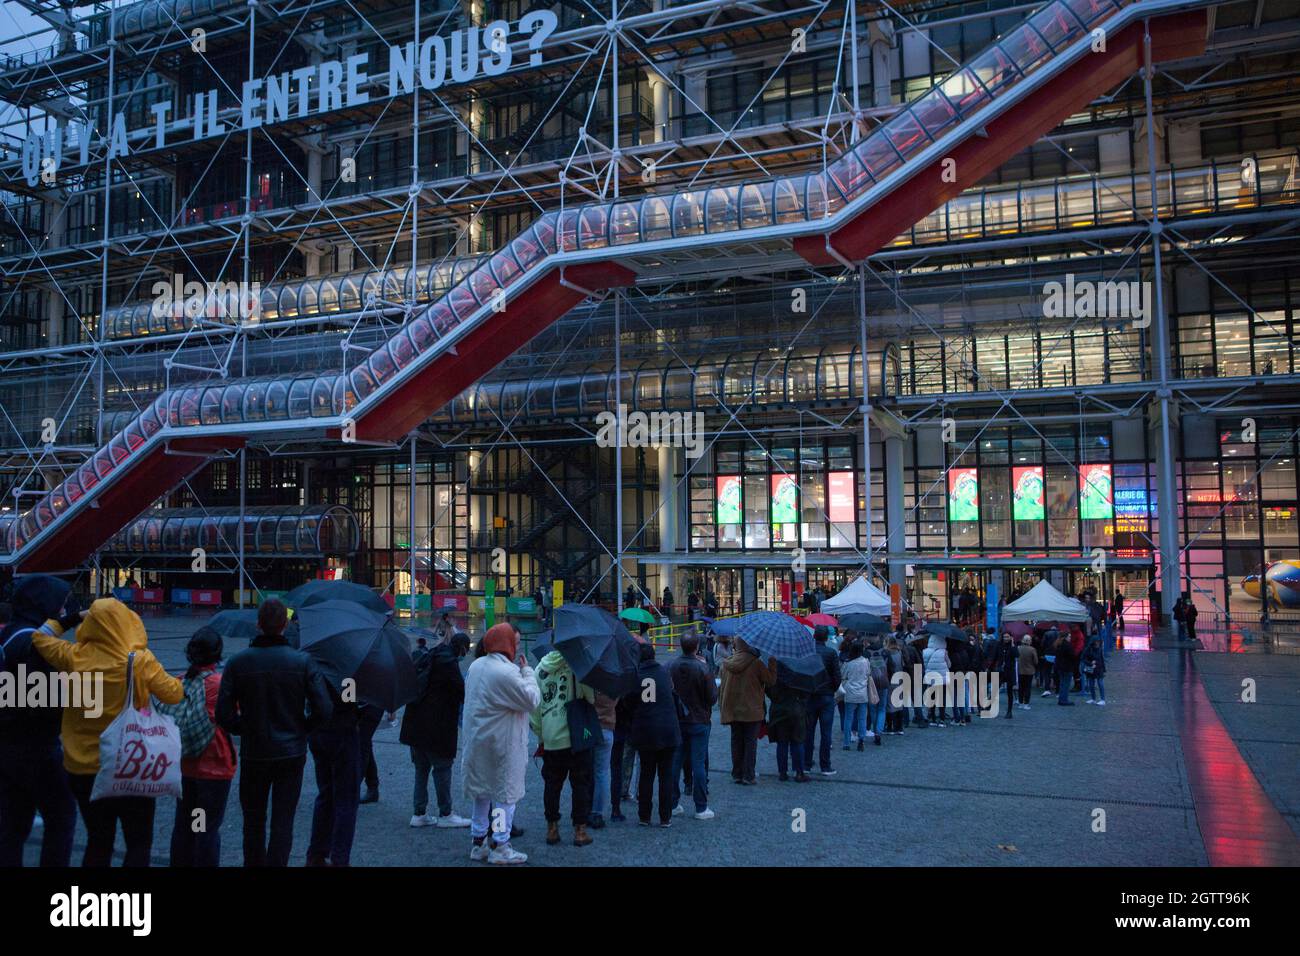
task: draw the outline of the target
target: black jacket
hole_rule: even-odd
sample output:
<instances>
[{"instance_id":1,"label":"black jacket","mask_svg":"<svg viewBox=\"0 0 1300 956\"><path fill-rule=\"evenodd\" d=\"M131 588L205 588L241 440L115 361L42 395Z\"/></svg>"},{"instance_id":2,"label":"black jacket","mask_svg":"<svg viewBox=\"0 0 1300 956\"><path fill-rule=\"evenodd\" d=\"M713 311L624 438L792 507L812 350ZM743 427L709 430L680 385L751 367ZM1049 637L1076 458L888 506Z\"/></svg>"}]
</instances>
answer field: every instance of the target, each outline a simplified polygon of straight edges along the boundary
<instances>
[{"instance_id":1,"label":"black jacket","mask_svg":"<svg viewBox=\"0 0 1300 956\"><path fill-rule=\"evenodd\" d=\"M1019 670L1019 654L1014 640L1010 643L1003 641L999 641L995 662L995 667L1001 681L1005 684L1017 685Z\"/></svg>"},{"instance_id":2,"label":"black jacket","mask_svg":"<svg viewBox=\"0 0 1300 956\"><path fill-rule=\"evenodd\" d=\"M27 673L50 673L54 670L32 646L31 634L22 632L40 627L50 618L59 618L70 590L68 583L49 575L30 575L17 578L13 584L11 620L0 632L0 671L17 675L17 666L24 665ZM62 710L59 706L42 707L0 707L0 743L42 748L57 744L60 738Z\"/></svg>"},{"instance_id":3,"label":"black jacket","mask_svg":"<svg viewBox=\"0 0 1300 956\"><path fill-rule=\"evenodd\" d=\"M680 746L679 706L671 676L665 667L655 660L641 662L638 669L638 691L627 696L631 699L631 725L629 739L636 750L660 750ZM653 687L653 701L645 700L649 687Z\"/></svg>"},{"instance_id":4,"label":"black jacket","mask_svg":"<svg viewBox=\"0 0 1300 956\"><path fill-rule=\"evenodd\" d=\"M269 760L301 757L307 753L307 737L311 730L329 721L333 713L332 694L319 668L307 654L290 646L284 638L259 635L250 644L249 648L235 655L224 668L216 711L217 723L230 733L241 737L241 759L246 760Z\"/></svg>"},{"instance_id":5,"label":"black jacket","mask_svg":"<svg viewBox=\"0 0 1300 956\"><path fill-rule=\"evenodd\" d=\"M817 642L816 651L822 659L829 681L829 687L823 692L822 696L828 696L834 693L842 681L841 663L838 654L824 642Z\"/></svg>"},{"instance_id":6,"label":"black jacket","mask_svg":"<svg viewBox=\"0 0 1300 956\"><path fill-rule=\"evenodd\" d=\"M968 641L947 641L947 648L950 670L955 673L967 673L977 669L977 660Z\"/></svg>"},{"instance_id":7,"label":"black jacket","mask_svg":"<svg viewBox=\"0 0 1300 956\"><path fill-rule=\"evenodd\" d=\"M771 702L767 719L768 737L773 742L780 742L801 744L805 741L807 708L809 694L778 682L766 690Z\"/></svg>"},{"instance_id":8,"label":"black jacket","mask_svg":"<svg viewBox=\"0 0 1300 956\"><path fill-rule=\"evenodd\" d=\"M1057 674L1072 675L1077 662L1071 648L1069 636L1065 634L1055 642L1050 651L1055 655L1054 669Z\"/></svg>"},{"instance_id":9,"label":"black jacket","mask_svg":"<svg viewBox=\"0 0 1300 956\"><path fill-rule=\"evenodd\" d=\"M465 684L458 659L448 644L437 645L421 662L417 670L417 697L406 705L399 736L400 743L428 751L436 758L453 759L457 751L460 708L465 696Z\"/></svg>"},{"instance_id":10,"label":"black jacket","mask_svg":"<svg viewBox=\"0 0 1300 956\"><path fill-rule=\"evenodd\" d=\"M675 692L681 703L680 723L703 724L711 723L712 708L717 699L718 691L711 667L697 656L679 656L672 661L668 668Z\"/></svg>"},{"instance_id":11,"label":"black jacket","mask_svg":"<svg viewBox=\"0 0 1300 956\"><path fill-rule=\"evenodd\" d=\"M1106 665L1103 651L1099 643L1092 643L1087 646L1081 656L1081 665L1092 664L1093 668L1088 676L1096 678L1104 677L1106 670Z\"/></svg>"}]
</instances>

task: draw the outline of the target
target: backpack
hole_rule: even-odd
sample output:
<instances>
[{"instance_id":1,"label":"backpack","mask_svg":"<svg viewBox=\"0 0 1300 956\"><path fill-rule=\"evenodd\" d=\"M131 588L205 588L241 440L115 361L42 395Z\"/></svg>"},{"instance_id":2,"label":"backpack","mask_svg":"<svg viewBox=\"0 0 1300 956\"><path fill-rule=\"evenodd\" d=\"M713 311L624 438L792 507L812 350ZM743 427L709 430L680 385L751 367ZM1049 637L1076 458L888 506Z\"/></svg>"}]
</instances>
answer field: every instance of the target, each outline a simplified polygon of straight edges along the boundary
<instances>
[{"instance_id":1,"label":"backpack","mask_svg":"<svg viewBox=\"0 0 1300 956\"><path fill-rule=\"evenodd\" d=\"M160 704L157 709L175 720L180 736L182 758L195 758L201 756L215 736L216 727L208 713L206 703L206 674L204 674L184 682L184 695L181 701L174 705Z\"/></svg>"}]
</instances>

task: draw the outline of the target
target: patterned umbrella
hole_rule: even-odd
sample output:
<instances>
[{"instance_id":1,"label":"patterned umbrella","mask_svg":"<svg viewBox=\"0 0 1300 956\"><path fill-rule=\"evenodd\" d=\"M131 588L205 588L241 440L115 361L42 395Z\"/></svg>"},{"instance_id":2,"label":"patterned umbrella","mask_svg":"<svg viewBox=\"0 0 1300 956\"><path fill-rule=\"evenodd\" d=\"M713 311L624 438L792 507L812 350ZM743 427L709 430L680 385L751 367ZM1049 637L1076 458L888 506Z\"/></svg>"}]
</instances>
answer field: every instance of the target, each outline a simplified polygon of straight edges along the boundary
<instances>
[{"instance_id":1,"label":"patterned umbrella","mask_svg":"<svg viewBox=\"0 0 1300 956\"><path fill-rule=\"evenodd\" d=\"M793 660L817 653L812 635L806 627L787 614L769 611L755 611L740 617L736 634L762 655L788 660Z\"/></svg>"}]
</instances>

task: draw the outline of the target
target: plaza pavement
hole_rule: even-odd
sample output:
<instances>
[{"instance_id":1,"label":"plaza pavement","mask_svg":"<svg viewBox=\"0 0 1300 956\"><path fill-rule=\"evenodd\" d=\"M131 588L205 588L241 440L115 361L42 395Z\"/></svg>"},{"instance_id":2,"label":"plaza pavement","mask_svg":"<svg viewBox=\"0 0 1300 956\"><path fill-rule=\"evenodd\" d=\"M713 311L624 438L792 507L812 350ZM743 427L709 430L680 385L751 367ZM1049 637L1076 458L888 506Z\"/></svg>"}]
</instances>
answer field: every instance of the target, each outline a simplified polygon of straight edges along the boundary
<instances>
[{"instance_id":1,"label":"plaza pavement","mask_svg":"<svg viewBox=\"0 0 1300 956\"><path fill-rule=\"evenodd\" d=\"M1109 657L1107 706L1062 707L1035 694L1030 712L1016 711L1013 719L976 719L970 726L914 729L860 752L843 752L837 727L833 760L839 775L803 784L776 780L774 744L759 742L757 787L739 787L730 782L729 732L715 721L710 744L712 822L678 815L669 829L637 827L635 799L623 807L629 821L595 832L592 846L573 848L565 795L561 845L546 847L539 762L530 760L526 795L515 821L528 832L514 844L540 866L870 866L889 865L1072 866L1204 866L1208 860L1188 779L1171 676L1179 650L1119 650ZM1266 653L1258 645L1245 653L1196 653L1196 668L1215 709L1272 802L1297 834L1300 826L1300 656ZM381 726L375 737L381 801L360 807L353 866L470 866L468 830L410 829L413 770L407 749L398 743L398 728ZM146 618L153 650L173 674L184 670L183 644L204 616L187 614ZM303 864L316 787L309 758L297 817L292 865ZM241 820L235 781L222 831L222 865L241 865ZM166 865L175 802L159 800L153 853L155 865ZM458 760L452 780L456 811L467 816ZM1256 680L1258 702L1241 703L1242 679ZM80 859L85 839L79 824L73 863ZM1105 811L1105 832L1096 831L1098 809ZM35 840L28 843L27 862L36 863ZM794 826L797 810L807 824L801 833ZM227 641L227 657L244 643Z\"/></svg>"}]
</instances>

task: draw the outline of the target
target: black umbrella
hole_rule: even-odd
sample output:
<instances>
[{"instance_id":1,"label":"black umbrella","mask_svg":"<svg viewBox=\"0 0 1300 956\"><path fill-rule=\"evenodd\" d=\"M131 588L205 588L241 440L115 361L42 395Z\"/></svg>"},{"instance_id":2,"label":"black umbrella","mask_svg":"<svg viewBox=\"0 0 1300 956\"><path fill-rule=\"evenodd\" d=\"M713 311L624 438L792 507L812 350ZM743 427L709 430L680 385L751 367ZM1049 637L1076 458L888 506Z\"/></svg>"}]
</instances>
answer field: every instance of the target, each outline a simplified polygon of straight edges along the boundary
<instances>
[{"instance_id":1,"label":"black umbrella","mask_svg":"<svg viewBox=\"0 0 1300 956\"><path fill-rule=\"evenodd\" d=\"M388 617L350 601L334 600L307 605L298 611L299 633L293 645L307 652L319 665L335 690L341 690L345 679L354 678L357 701L376 705L391 713L417 696L416 669L411 657L409 636Z\"/></svg>"},{"instance_id":2,"label":"black umbrella","mask_svg":"<svg viewBox=\"0 0 1300 956\"><path fill-rule=\"evenodd\" d=\"M583 604L566 604L554 610L552 631L540 637L535 653L542 657L542 646L559 651L571 668L579 681L610 697L618 698L638 688L637 670L639 659L638 641L614 615L602 608Z\"/></svg>"},{"instance_id":3,"label":"black umbrella","mask_svg":"<svg viewBox=\"0 0 1300 956\"><path fill-rule=\"evenodd\" d=\"M207 626L211 627L224 639L242 639L251 640L258 635L257 609L228 609L219 612L211 618ZM287 639L291 640L297 632L297 617L290 619L284 632Z\"/></svg>"},{"instance_id":4,"label":"black umbrella","mask_svg":"<svg viewBox=\"0 0 1300 956\"><path fill-rule=\"evenodd\" d=\"M944 622L928 622L922 627L921 631L914 640L924 637L939 636L951 641L967 642L968 636L964 630L954 625Z\"/></svg>"},{"instance_id":5,"label":"black umbrella","mask_svg":"<svg viewBox=\"0 0 1300 956\"><path fill-rule=\"evenodd\" d=\"M821 691L831 692L830 679L820 654L815 653L792 659L777 659L777 683L810 693L817 693Z\"/></svg>"},{"instance_id":6,"label":"black umbrella","mask_svg":"<svg viewBox=\"0 0 1300 956\"><path fill-rule=\"evenodd\" d=\"M229 609L218 612L207 624L225 639L253 639L258 633L256 609Z\"/></svg>"},{"instance_id":7,"label":"black umbrella","mask_svg":"<svg viewBox=\"0 0 1300 956\"><path fill-rule=\"evenodd\" d=\"M293 608L298 609L326 601L345 601L360 605L378 613L386 615L391 611L382 597L370 589L348 581L317 580L309 581L290 591L285 596L285 603Z\"/></svg>"},{"instance_id":8,"label":"black umbrella","mask_svg":"<svg viewBox=\"0 0 1300 956\"><path fill-rule=\"evenodd\" d=\"M887 634L891 632L893 628L889 622L875 615L867 613L852 613L837 617L840 631L850 630L863 635Z\"/></svg>"}]
</instances>

